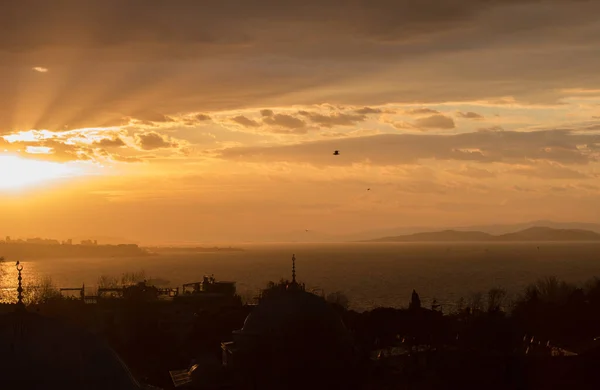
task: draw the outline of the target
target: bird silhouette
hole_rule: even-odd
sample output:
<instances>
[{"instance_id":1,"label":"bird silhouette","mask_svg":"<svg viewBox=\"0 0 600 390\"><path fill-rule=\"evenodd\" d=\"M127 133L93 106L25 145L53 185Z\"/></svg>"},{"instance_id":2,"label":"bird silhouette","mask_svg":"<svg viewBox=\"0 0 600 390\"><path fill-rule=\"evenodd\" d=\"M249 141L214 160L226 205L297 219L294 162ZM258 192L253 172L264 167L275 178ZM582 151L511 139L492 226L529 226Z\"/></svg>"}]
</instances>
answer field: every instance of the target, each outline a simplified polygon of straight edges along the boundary
<instances>
[{"instance_id":1,"label":"bird silhouette","mask_svg":"<svg viewBox=\"0 0 600 390\"><path fill-rule=\"evenodd\" d=\"M340 154L338 150L335 150L333 154L334 155L339 155Z\"/></svg>"},{"instance_id":2,"label":"bird silhouette","mask_svg":"<svg viewBox=\"0 0 600 390\"><path fill-rule=\"evenodd\" d=\"M370 191L372 189L368 188L367 191Z\"/></svg>"}]
</instances>

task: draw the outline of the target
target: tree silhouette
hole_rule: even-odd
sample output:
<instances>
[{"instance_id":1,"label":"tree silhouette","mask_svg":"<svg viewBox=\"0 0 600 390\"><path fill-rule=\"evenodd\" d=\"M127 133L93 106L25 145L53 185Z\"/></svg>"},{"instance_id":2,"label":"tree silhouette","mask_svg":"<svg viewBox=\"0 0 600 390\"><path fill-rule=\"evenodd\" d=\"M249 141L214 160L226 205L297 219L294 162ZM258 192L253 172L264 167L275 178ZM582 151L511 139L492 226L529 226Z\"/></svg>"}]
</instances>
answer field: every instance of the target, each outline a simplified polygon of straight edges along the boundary
<instances>
[{"instance_id":1,"label":"tree silhouette","mask_svg":"<svg viewBox=\"0 0 600 390\"><path fill-rule=\"evenodd\" d=\"M409 309L414 310L420 309L421 307L421 303L420 298L417 292L413 289L412 295L411 297L411 301L409 305Z\"/></svg>"},{"instance_id":2,"label":"tree silhouette","mask_svg":"<svg viewBox=\"0 0 600 390\"><path fill-rule=\"evenodd\" d=\"M338 305L344 309L348 310L349 304L349 300L347 296L343 293L339 291L329 293L326 298L326 301L335 305Z\"/></svg>"},{"instance_id":3,"label":"tree silhouette","mask_svg":"<svg viewBox=\"0 0 600 390\"><path fill-rule=\"evenodd\" d=\"M488 293L488 305L487 309L488 313L499 312L503 304L507 294L506 290L499 288L491 288Z\"/></svg>"}]
</instances>

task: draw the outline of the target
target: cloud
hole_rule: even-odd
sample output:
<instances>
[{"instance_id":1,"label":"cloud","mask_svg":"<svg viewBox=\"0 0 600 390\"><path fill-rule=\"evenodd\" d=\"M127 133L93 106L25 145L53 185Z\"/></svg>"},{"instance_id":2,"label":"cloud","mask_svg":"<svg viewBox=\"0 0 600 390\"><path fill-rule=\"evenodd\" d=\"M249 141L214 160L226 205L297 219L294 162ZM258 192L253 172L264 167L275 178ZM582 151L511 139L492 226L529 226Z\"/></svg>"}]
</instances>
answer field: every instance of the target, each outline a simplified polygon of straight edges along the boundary
<instances>
[{"instance_id":1,"label":"cloud","mask_svg":"<svg viewBox=\"0 0 600 390\"><path fill-rule=\"evenodd\" d=\"M256 42L261 37L273 44L281 40L287 45L286 38L304 30L305 35L318 36L325 30L335 37L352 35L352 39L382 42L410 42L411 38L432 34L449 33L460 26L472 26L477 19L492 14L512 11L521 8L524 14L532 4L542 8L552 3L560 11L569 6L581 7L584 2L568 0L558 1L546 0L536 1L530 0L495 2L476 0L456 1L441 7L433 0L426 0L416 3L410 0L347 3L339 0L290 0L285 7L277 7L275 0L264 0L242 6L235 0L208 0L204 6L206 12L198 13L194 0L179 0L177 7L158 0L136 0L126 3L116 0L89 0L84 3L74 0L64 1L70 12L66 15L56 10L43 0L16 3L3 19L3 35L0 46L5 51L23 51L28 52L58 45L74 48L97 47L110 48L125 44L142 44L149 42L163 45L162 52L183 42L188 46L197 45L210 49L212 45L236 46ZM521 20L515 17L510 22L486 24L487 29L493 31L522 30ZM85 38L71 31L96 31ZM309 40L309 45L320 45L319 41ZM122 56L140 54L123 51ZM31 31L36 33L18 34L22 31ZM343 5L344 9L343 18L339 11ZM20 23L8 23L17 18ZM111 29L102 28L110 23ZM337 51L329 49L332 55ZM135 17L130 16L135 10ZM308 30L309 25L314 31Z\"/></svg>"},{"instance_id":2,"label":"cloud","mask_svg":"<svg viewBox=\"0 0 600 390\"><path fill-rule=\"evenodd\" d=\"M153 124L151 123L156 123L175 122L175 119L171 117L157 112L151 111L144 111L134 114L134 120L138 121Z\"/></svg>"},{"instance_id":3,"label":"cloud","mask_svg":"<svg viewBox=\"0 0 600 390\"><path fill-rule=\"evenodd\" d=\"M264 109L260 111L261 116L265 117L269 117L274 115L274 114L273 110L268 109Z\"/></svg>"},{"instance_id":4,"label":"cloud","mask_svg":"<svg viewBox=\"0 0 600 390\"><path fill-rule=\"evenodd\" d=\"M132 163L137 163L145 161L142 158L133 156L124 156L116 154L111 154L110 156L113 160L121 162Z\"/></svg>"},{"instance_id":5,"label":"cloud","mask_svg":"<svg viewBox=\"0 0 600 390\"><path fill-rule=\"evenodd\" d=\"M151 150L165 148L173 148L179 145L177 143L168 141L165 137L155 132L149 132L147 133L137 134L136 137L138 145L144 150Z\"/></svg>"},{"instance_id":6,"label":"cloud","mask_svg":"<svg viewBox=\"0 0 600 390\"><path fill-rule=\"evenodd\" d=\"M127 145L120 136L113 135L106 137L109 132L98 129L93 131L89 129L67 131L60 133L54 133L46 131L33 131L17 134L13 137L9 136L10 141L0 136L0 150L10 154L17 155L23 158L62 163L67 162L79 161L102 162L108 160L124 162L140 162L151 157L147 155L141 156L132 156L128 153L139 150L135 148L127 148ZM179 144L153 132L135 135L135 141L142 149L147 150L169 147L176 148ZM113 152L119 147L120 153Z\"/></svg>"},{"instance_id":7,"label":"cloud","mask_svg":"<svg viewBox=\"0 0 600 390\"><path fill-rule=\"evenodd\" d=\"M533 189L529 188L516 185L515 184L512 188L517 191L522 192L537 192Z\"/></svg>"},{"instance_id":8,"label":"cloud","mask_svg":"<svg viewBox=\"0 0 600 390\"><path fill-rule=\"evenodd\" d=\"M263 118L263 122L269 125L274 126L280 126L289 129L297 129L305 127L306 123L300 119L289 115L283 114L272 114Z\"/></svg>"},{"instance_id":9,"label":"cloud","mask_svg":"<svg viewBox=\"0 0 600 390\"><path fill-rule=\"evenodd\" d=\"M433 109L427 108L416 108L414 109L407 110L406 109L405 114L410 115L420 115L435 114L439 114L439 111Z\"/></svg>"},{"instance_id":10,"label":"cloud","mask_svg":"<svg viewBox=\"0 0 600 390\"><path fill-rule=\"evenodd\" d=\"M376 135L383 133L377 129L359 129L354 131L344 132L320 132L320 136L330 138L355 137L360 137Z\"/></svg>"},{"instance_id":11,"label":"cloud","mask_svg":"<svg viewBox=\"0 0 600 390\"><path fill-rule=\"evenodd\" d=\"M593 153L578 146L593 143L600 143L600 134L582 134L561 130L546 130L531 132L504 131L500 132L477 132L451 135L403 134L386 134L364 137L348 137L272 147L241 147L222 150L218 156L223 159L253 162L284 162L307 163L319 166L348 166L353 164L366 162L377 165L415 164L422 160L431 159L482 162L480 163L501 162L512 164L526 164L536 160L550 161L562 164L585 165L594 160ZM332 150L340 150L341 156L332 156Z\"/></svg>"},{"instance_id":12,"label":"cloud","mask_svg":"<svg viewBox=\"0 0 600 390\"><path fill-rule=\"evenodd\" d=\"M596 125L592 125L586 126L580 129L580 130L587 131L595 131L600 130L600 124L594 124Z\"/></svg>"},{"instance_id":13,"label":"cloud","mask_svg":"<svg viewBox=\"0 0 600 390\"><path fill-rule=\"evenodd\" d=\"M64 140L58 139L41 139L29 141L19 141L9 142L0 136L0 150L6 153L20 156L26 158L44 161L59 162L82 161L92 160L94 157L94 153L93 149L87 145L72 143L68 143Z\"/></svg>"},{"instance_id":14,"label":"cloud","mask_svg":"<svg viewBox=\"0 0 600 390\"><path fill-rule=\"evenodd\" d=\"M366 107L362 107L364 108L354 110L355 113L362 115L374 114L378 114L383 112L383 110L376 108Z\"/></svg>"},{"instance_id":15,"label":"cloud","mask_svg":"<svg viewBox=\"0 0 600 390\"><path fill-rule=\"evenodd\" d=\"M459 170L451 170L450 172L454 174L472 178L486 179L489 178L494 178L498 175L496 173L488 170L474 167L467 166L462 168Z\"/></svg>"},{"instance_id":16,"label":"cloud","mask_svg":"<svg viewBox=\"0 0 600 390\"><path fill-rule=\"evenodd\" d=\"M241 125L245 127L259 127L260 125L259 123L254 120L253 120L241 115L240 115L230 119L232 120L232 121Z\"/></svg>"},{"instance_id":17,"label":"cloud","mask_svg":"<svg viewBox=\"0 0 600 390\"><path fill-rule=\"evenodd\" d=\"M564 186L553 186L548 189L553 192L557 192L561 193L563 192L567 192L571 190L575 189L575 187L568 185Z\"/></svg>"},{"instance_id":18,"label":"cloud","mask_svg":"<svg viewBox=\"0 0 600 390\"><path fill-rule=\"evenodd\" d=\"M488 132L492 133L497 132L501 132L505 129L500 126L491 126L493 127L481 128L477 129L478 132Z\"/></svg>"},{"instance_id":19,"label":"cloud","mask_svg":"<svg viewBox=\"0 0 600 390\"><path fill-rule=\"evenodd\" d=\"M139 11L140 0L125 2L113 0L67 1L69 13L60 13L42 0L31 0L13 7L1 15L0 51L5 75L0 90L0 128L60 128L66 124L77 127L95 127L124 116L153 122L135 114L140 107L166 114L225 111L261 107L285 107L293 104L310 105L324 102L351 107L374 107L393 102L425 105L450 101L482 100L502 102L503 95L524 103L555 103L583 82L592 89L600 87L598 46L600 35L593 18L600 5L594 2L554 1L520 1L488 2L477 0L453 1L442 6L431 0L417 4L411 0L347 3L337 0L292 1L285 7L276 7L273 0L258 1L252 5L234 6L233 0L208 1L200 14L193 0L181 0L175 5L151 0ZM22 64L42 64L52 70L52 83L31 71L21 72ZM29 93L15 93L33 81L38 83L35 103ZM78 101L78 111L66 102ZM505 66L505 58L512 58L510 67ZM10 107L27 107L18 111Z\"/></svg>"},{"instance_id":20,"label":"cloud","mask_svg":"<svg viewBox=\"0 0 600 390\"><path fill-rule=\"evenodd\" d=\"M352 126L367 119L366 115L360 114L356 115L340 113L336 113L329 115L324 115L322 114L304 111L299 111L298 113L303 116L307 117L312 122L324 127L330 128L336 126Z\"/></svg>"},{"instance_id":21,"label":"cloud","mask_svg":"<svg viewBox=\"0 0 600 390\"><path fill-rule=\"evenodd\" d=\"M275 134L294 134L298 135L302 134L306 134L308 133L308 129L304 127L300 128L291 128L293 129L287 128L277 128L271 129L271 132Z\"/></svg>"},{"instance_id":22,"label":"cloud","mask_svg":"<svg viewBox=\"0 0 600 390\"><path fill-rule=\"evenodd\" d=\"M416 119L413 124L418 128L427 129L451 129L455 128L455 124L453 119L449 117L439 114L427 117Z\"/></svg>"},{"instance_id":23,"label":"cloud","mask_svg":"<svg viewBox=\"0 0 600 390\"><path fill-rule=\"evenodd\" d=\"M455 114L458 116L458 117L468 119L482 119L485 118L481 115L477 113L473 112L460 112L460 111Z\"/></svg>"},{"instance_id":24,"label":"cloud","mask_svg":"<svg viewBox=\"0 0 600 390\"><path fill-rule=\"evenodd\" d=\"M44 73L48 72L48 69L43 67L33 67L32 70L33 70L40 73Z\"/></svg>"},{"instance_id":25,"label":"cloud","mask_svg":"<svg viewBox=\"0 0 600 390\"><path fill-rule=\"evenodd\" d=\"M395 128L399 130L418 130L418 128L414 125L410 123L402 121L400 122L393 122L393 121L389 123Z\"/></svg>"},{"instance_id":26,"label":"cloud","mask_svg":"<svg viewBox=\"0 0 600 390\"><path fill-rule=\"evenodd\" d=\"M421 180L417 180L404 183L398 186L398 189L403 192L411 193L416 194L445 194L448 190L447 186L433 181Z\"/></svg>"},{"instance_id":27,"label":"cloud","mask_svg":"<svg viewBox=\"0 0 600 390\"><path fill-rule=\"evenodd\" d=\"M506 173L544 179L584 179L589 178L589 175L580 172L555 163L542 163L538 162L536 165L526 167L511 169Z\"/></svg>"},{"instance_id":28,"label":"cloud","mask_svg":"<svg viewBox=\"0 0 600 390\"><path fill-rule=\"evenodd\" d=\"M147 0L140 11L140 0L126 2L114 0L65 1L70 12L60 13L42 0L33 0L12 7L1 15L0 50L5 77L0 88L0 128L28 128L97 127L124 116L149 120L135 114L140 107L167 114L207 112L330 102L337 105L375 107L391 102L421 104L484 99L501 103L504 95L523 103L555 103L583 83L591 89L600 88L598 45L600 37L594 18L600 4L562 0L488 2L477 0L453 1L443 6L432 0L416 3L412 0L345 3L339 0L293 0L278 8L273 0L264 0L241 6L232 0L208 0L200 14L193 0L181 0L174 5L155 0ZM52 70L52 83L32 72L22 72L22 63L42 64ZM27 84L38 82L35 103L31 94L17 93ZM67 102L77 101L79 109L75 111ZM510 67L505 66L505 58L512 58Z\"/></svg>"},{"instance_id":29,"label":"cloud","mask_svg":"<svg viewBox=\"0 0 600 390\"><path fill-rule=\"evenodd\" d=\"M207 114L204 114L200 113L202 114L197 114L184 116L179 118L172 118L174 123L172 124L181 124L187 126L196 126L202 123L206 122L211 121L212 117Z\"/></svg>"},{"instance_id":30,"label":"cloud","mask_svg":"<svg viewBox=\"0 0 600 390\"><path fill-rule=\"evenodd\" d=\"M198 121L206 121L211 120L211 117L209 115L205 114L198 114L194 116L194 120L195 119Z\"/></svg>"},{"instance_id":31,"label":"cloud","mask_svg":"<svg viewBox=\"0 0 600 390\"><path fill-rule=\"evenodd\" d=\"M124 142L121 138L117 137L112 139L108 138L104 138L100 140L93 143L94 146L105 147L120 147L125 146Z\"/></svg>"}]
</instances>

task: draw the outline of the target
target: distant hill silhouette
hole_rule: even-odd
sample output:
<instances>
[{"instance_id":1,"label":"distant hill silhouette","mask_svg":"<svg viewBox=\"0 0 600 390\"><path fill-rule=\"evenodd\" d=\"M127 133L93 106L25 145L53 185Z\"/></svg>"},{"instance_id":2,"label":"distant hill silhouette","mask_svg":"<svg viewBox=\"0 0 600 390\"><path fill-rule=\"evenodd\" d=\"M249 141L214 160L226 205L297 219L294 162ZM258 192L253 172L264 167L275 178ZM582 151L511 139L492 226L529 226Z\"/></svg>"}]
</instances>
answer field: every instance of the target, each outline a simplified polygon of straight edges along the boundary
<instances>
[{"instance_id":1,"label":"distant hill silhouette","mask_svg":"<svg viewBox=\"0 0 600 390\"><path fill-rule=\"evenodd\" d=\"M534 227L517 232L504 234L496 237L500 240L507 241L595 241L600 240L600 234L592 231L579 229L556 229L545 227Z\"/></svg>"},{"instance_id":2,"label":"distant hill silhouette","mask_svg":"<svg viewBox=\"0 0 600 390\"><path fill-rule=\"evenodd\" d=\"M398 236L386 237L370 240L363 240L358 242L494 242L547 241L600 241L600 234L592 231L579 229L557 229L545 227L532 227L517 232L498 235L493 235L488 233L477 231L465 231L447 230L435 232L424 232Z\"/></svg>"},{"instance_id":3,"label":"distant hill silhouette","mask_svg":"<svg viewBox=\"0 0 600 390\"><path fill-rule=\"evenodd\" d=\"M373 240L383 237L392 237L408 235L427 232L434 233L451 230L461 232L480 232L487 233L491 235L499 235L516 232L535 227L545 227L555 229L565 229L586 230L600 233L600 224L580 222L558 222L546 220L538 220L534 221L510 224L499 224L464 226L445 226L441 227L423 226L408 226L392 228L385 228L369 230L347 234L332 234L311 229L308 225L309 232L302 230L263 235L258 234L241 241L252 242L288 242L321 243L337 242L337 243Z\"/></svg>"},{"instance_id":4,"label":"distant hill silhouette","mask_svg":"<svg viewBox=\"0 0 600 390\"><path fill-rule=\"evenodd\" d=\"M491 241L495 239L495 237L487 233L474 231L464 231L466 232L451 230L443 230L445 231L433 232L424 232L392 237L386 237L373 240L367 240L367 242L430 242L434 241L447 242L460 241L464 242L475 241Z\"/></svg>"}]
</instances>

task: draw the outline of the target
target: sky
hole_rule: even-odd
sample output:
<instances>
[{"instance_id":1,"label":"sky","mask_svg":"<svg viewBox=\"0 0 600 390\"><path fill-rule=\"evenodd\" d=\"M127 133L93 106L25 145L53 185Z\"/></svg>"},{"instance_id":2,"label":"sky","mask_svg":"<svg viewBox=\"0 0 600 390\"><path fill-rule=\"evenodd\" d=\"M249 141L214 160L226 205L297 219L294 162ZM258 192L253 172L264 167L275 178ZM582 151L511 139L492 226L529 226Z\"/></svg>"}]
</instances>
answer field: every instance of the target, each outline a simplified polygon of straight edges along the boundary
<instances>
[{"instance_id":1,"label":"sky","mask_svg":"<svg viewBox=\"0 0 600 390\"><path fill-rule=\"evenodd\" d=\"M447 0L307 0L301 1L87 0L20 0L3 2L0 25L0 234L31 237L114 236L150 243L179 241L212 242L267 240L279 233L311 230L335 235L398 226L449 226L522 222L532 220L600 222L600 179L600 2L578 0Z\"/></svg>"}]
</instances>

